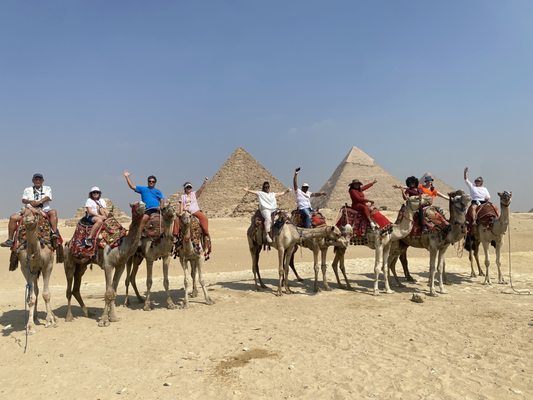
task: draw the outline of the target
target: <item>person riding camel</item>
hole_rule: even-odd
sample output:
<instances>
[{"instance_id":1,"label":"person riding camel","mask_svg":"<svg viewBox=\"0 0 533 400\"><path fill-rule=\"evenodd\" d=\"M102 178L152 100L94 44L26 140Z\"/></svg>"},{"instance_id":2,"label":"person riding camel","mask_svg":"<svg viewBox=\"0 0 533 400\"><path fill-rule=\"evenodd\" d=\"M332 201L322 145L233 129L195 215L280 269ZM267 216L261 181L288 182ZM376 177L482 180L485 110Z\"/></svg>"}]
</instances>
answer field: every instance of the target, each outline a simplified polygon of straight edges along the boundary
<instances>
[{"instance_id":1,"label":"person riding camel","mask_svg":"<svg viewBox=\"0 0 533 400\"><path fill-rule=\"evenodd\" d=\"M15 233L19 222L22 220L25 210L28 210L35 214L41 212L45 213L50 223L51 229L51 237L54 242L59 238L59 233L57 229L58 216L56 210L50 208L50 203L52 200L52 191L50 187L43 185L44 179L43 175L40 173L35 173L32 178L33 186L25 188L22 197L22 202L25 206L23 210L10 216L8 226L8 239L4 242L0 244L3 247L12 247Z\"/></svg>"},{"instance_id":2,"label":"person riding camel","mask_svg":"<svg viewBox=\"0 0 533 400\"><path fill-rule=\"evenodd\" d=\"M468 178L468 172L469 168L465 166L464 173L464 180L466 184L469 189L471 198L471 208L472 224L474 226L478 223L476 222L477 212L477 207L490 201L490 194L487 188L483 186L483 178L480 176L475 179L473 185Z\"/></svg>"},{"instance_id":3,"label":"person riding camel","mask_svg":"<svg viewBox=\"0 0 533 400\"><path fill-rule=\"evenodd\" d=\"M266 235L266 239L268 243L272 243L272 239L270 233L272 223L271 214L277 210L277 203L276 198L290 192L289 188L285 191L280 193L270 192L270 183L267 181L265 181L262 186L262 191L254 191L247 188L242 189L248 193L252 193L257 195L259 203L259 209L264 219L264 227Z\"/></svg>"},{"instance_id":4,"label":"person riding camel","mask_svg":"<svg viewBox=\"0 0 533 400\"><path fill-rule=\"evenodd\" d=\"M449 201L449 197L446 195L441 193L435 188L433 184L434 180L431 175L425 175L423 178L423 183L419 184L419 188L422 192L424 194L430 196L431 200L433 201L437 196Z\"/></svg>"},{"instance_id":5,"label":"person riding camel","mask_svg":"<svg viewBox=\"0 0 533 400\"><path fill-rule=\"evenodd\" d=\"M193 192L193 187L191 183L187 182L183 184L184 192L180 200L180 215L186 210L198 219L203 233L206 239L207 253L211 253L212 245L208 227L208 219L207 217L200 208L198 203L198 199L205 188L208 181L208 177L205 177L203 182L199 189ZM175 221L173 229L173 235L178 243L179 240L180 228L180 222L178 217Z\"/></svg>"},{"instance_id":6,"label":"person riding camel","mask_svg":"<svg viewBox=\"0 0 533 400\"><path fill-rule=\"evenodd\" d=\"M126 179L128 185L132 190L141 195L141 200L145 203L146 207L145 213L141 222L141 231L149 219L151 214L159 212L164 196L160 190L155 188L157 182L157 178L151 174L147 179L147 186L134 185L131 180L130 174L127 170L123 172L123 175Z\"/></svg>"},{"instance_id":7,"label":"person riding camel","mask_svg":"<svg viewBox=\"0 0 533 400\"><path fill-rule=\"evenodd\" d=\"M363 185L361 181L355 178L349 185L349 192L352 202L351 208L360 212L366 217L370 224L371 229L375 229L378 225L370 218L370 210L368 204L373 205L374 201L365 198L364 191L368 189L378 182L375 178L374 181Z\"/></svg>"},{"instance_id":8,"label":"person riding camel","mask_svg":"<svg viewBox=\"0 0 533 400\"><path fill-rule=\"evenodd\" d=\"M309 184L305 183L301 186L301 190L298 186L298 175L301 169L297 167L294 172L293 182L293 186L295 194L297 204L297 208L303 220L303 228L312 228L311 216L313 211L311 205L311 197L316 197L326 195L326 192L316 192L314 193L309 191Z\"/></svg>"},{"instance_id":9,"label":"person riding camel","mask_svg":"<svg viewBox=\"0 0 533 400\"><path fill-rule=\"evenodd\" d=\"M92 225L91 231L89 237L85 239L84 245L88 248L92 247L97 234L107 218L108 214L107 205L105 199L101 198L101 190L96 185L90 189L88 198L85 204L86 212L85 221Z\"/></svg>"},{"instance_id":10,"label":"person riding camel","mask_svg":"<svg viewBox=\"0 0 533 400\"><path fill-rule=\"evenodd\" d=\"M421 196L425 194L421 188L419 184L419 180L414 176L409 176L411 177L406 178L406 186L404 187L400 185L393 185L394 188L398 188L402 190L402 195L404 200L406 200L410 197L417 197L422 198ZM418 223L422 230L422 232L428 232L428 225L424 217L424 206L421 200L419 210L417 214L418 218ZM435 195L437 193L436 189L431 192ZM432 197L429 198L432 199Z\"/></svg>"}]
</instances>

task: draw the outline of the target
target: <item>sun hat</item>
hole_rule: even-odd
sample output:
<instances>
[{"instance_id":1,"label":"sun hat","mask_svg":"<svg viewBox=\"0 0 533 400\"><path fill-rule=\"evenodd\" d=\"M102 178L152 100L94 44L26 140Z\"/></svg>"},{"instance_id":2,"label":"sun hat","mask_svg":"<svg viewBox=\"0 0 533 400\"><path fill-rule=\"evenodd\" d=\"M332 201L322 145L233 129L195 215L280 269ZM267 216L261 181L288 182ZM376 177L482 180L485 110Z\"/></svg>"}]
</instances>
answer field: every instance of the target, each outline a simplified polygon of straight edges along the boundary
<instances>
[{"instance_id":1,"label":"sun hat","mask_svg":"<svg viewBox=\"0 0 533 400\"><path fill-rule=\"evenodd\" d=\"M353 179L351 183L350 182L349 186L358 184L361 185L362 183L361 181L357 179Z\"/></svg>"},{"instance_id":2,"label":"sun hat","mask_svg":"<svg viewBox=\"0 0 533 400\"><path fill-rule=\"evenodd\" d=\"M90 189L90 193L94 192L98 192L101 193L101 191L99 187L95 186L94 186Z\"/></svg>"},{"instance_id":3,"label":"sun hat","mask_svg":"<svg viewBox=\"0 0 533 400\"><path fill-rule=\"evenodd\" d=\"M309 189L309 184L307 183L303 183L302 188L304 187L308 187Z\"/></svg>"}]
</instances>

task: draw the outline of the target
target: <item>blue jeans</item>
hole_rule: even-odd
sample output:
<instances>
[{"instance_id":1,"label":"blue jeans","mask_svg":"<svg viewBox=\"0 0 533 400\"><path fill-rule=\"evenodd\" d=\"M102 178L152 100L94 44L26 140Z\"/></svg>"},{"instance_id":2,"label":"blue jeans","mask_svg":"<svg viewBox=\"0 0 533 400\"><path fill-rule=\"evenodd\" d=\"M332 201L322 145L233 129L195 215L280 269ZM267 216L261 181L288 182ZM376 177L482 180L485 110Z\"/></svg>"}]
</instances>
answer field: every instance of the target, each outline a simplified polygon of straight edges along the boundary
<instances>
[{"instance_id":1,"label":"blue jeans","mask_svg":"<svg viewBox=\"0 0 533 400\"><path fill-rule=\"evenodd\" d=\"M302 215L304 228L312 228L311 219L311 215L312 209L310 208L306 208L304 209L299 209L299 210L301 217Z\"/></svg>"}]
</instances>

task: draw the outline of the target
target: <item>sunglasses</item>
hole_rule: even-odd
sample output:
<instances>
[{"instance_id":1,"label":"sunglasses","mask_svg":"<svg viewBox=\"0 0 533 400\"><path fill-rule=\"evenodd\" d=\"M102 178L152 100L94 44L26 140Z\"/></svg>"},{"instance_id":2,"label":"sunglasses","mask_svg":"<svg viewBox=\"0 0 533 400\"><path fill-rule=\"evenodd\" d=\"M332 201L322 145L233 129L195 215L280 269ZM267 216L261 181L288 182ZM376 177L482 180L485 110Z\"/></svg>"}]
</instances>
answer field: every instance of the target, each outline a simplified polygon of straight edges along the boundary
<instances>
[{"instance_id":1,"label":"sunglasses","mask_svg":"<svg viewBox=\"0 0 533 400\"><path fill-rule=\"evenodd\" d=\"M148 180L148 183L156 183L156 181L154 180Z\"/></svg>"},{"instance_id":2,"label":"sunglasses","mask_svg":"<svg viewBox=\"0 0 533 400\"><path fill-rule=\"evenodd\" d=\"M100 194L102 193L98 191L95 191L91 192L91 194Z\"/></svg>"}]
</instances>

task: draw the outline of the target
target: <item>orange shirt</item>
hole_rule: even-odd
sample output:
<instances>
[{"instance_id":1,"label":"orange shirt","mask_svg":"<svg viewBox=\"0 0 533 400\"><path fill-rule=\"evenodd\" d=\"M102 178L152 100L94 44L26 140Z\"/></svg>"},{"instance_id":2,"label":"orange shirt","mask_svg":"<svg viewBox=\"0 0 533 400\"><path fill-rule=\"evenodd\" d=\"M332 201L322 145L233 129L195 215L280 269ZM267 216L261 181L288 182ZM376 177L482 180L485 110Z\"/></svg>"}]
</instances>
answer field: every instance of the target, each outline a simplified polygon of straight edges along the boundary
<instances>
[{"instance_id":1,"label":"orange shirt","mask_svg":"<svg viewBox=\"0 0 533 400\"><path fill-rule=\"evenodd\" d=\"M423 194L433 197L436 197L438 192L437 191L433 186L433 188L429 187L430 188L423 186L425 185L420 184L419 187L421 190Z\"/></svg>"}]
</instances>

